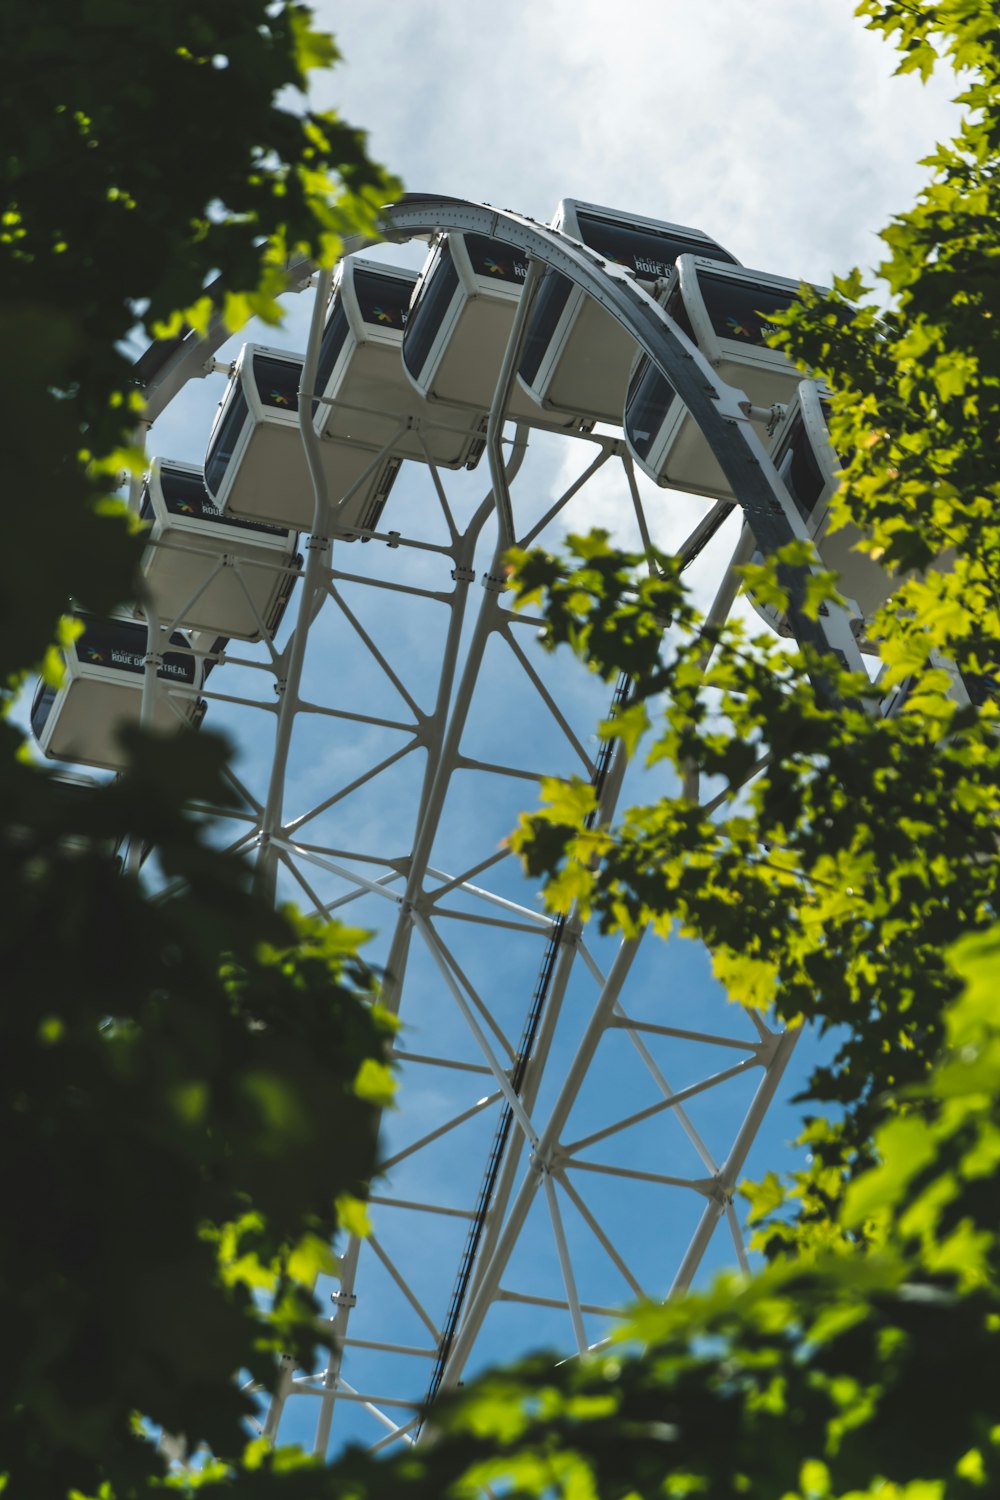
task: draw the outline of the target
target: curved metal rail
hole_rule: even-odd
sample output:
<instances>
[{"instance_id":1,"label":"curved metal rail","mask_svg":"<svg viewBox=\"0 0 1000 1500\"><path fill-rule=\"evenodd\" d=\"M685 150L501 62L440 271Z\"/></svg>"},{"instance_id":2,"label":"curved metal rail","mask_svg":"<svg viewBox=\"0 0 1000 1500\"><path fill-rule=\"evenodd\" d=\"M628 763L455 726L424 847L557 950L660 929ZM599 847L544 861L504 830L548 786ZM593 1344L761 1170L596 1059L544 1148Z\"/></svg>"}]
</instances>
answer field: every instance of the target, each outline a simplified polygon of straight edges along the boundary
<instances>
[{"instance_id":1,"label":"curved metal rail","mask_svg":"<svg viewBox=\"0 0 1000 1500\"><path fill-rule=\"evenodd\" d=\"M500 1283L536 1197L549 1209L577 1345L584 1348L583 1304L574 1282L556 1187L586 1219L589 1228L628 1281L628 1269L568 1179L587 1141L562 1142L565 1127L603 1037L625 1029L664 1096L660 1102L683 1127L709 1175L696 1181L639 1171L630 1176L693 1188L708 1200L673 1283L676 1291L689 1285L717 1223L727 1217L739 1250L731 1193L795 1044L795 1034L775 1035L755 1020L757 1036L739 1063L698 1085L671 1092L643 1040L656 1032L734 1048L742 1042L631 1021L620 1005L622 992L640 944L624 942L607 974L600 974L584 950L576 917L549 928L541 972L520 1045L504 1070L472 1013L465 1017L492 1061L499 1118L477 1202L464 1216L470 1223L449 1310L439 1330L423 1315L435 1338L432 1351L382 1346L401 1355L431 1354L432 1392L459 1379L490 1309L506 1295ZM770 554L792 539L808 540L804 526L755 429L744 393L722 382L695 346L631 274L565 235L511 212L447 197L411 194L385 209L385 237L400 241L456 229L508 242L529 257L529 274L497 384L489 420L491 488L466 530L442 550L453 560L454 592L435 705L420 729L428 751L412 846L394 873L358 883L393 900L398 914L388 965L388 1002L397 1009L413 934L422 937L464 1014L460 971L450 965L428 919L442 892L456 887L475 892L467 876L426 891L438 832L488 643L504 626L498 584L502 552L516 534L508 489L524 454L524 433L519 429L506 465L500 460L500 437L532 298L543 268L551 268L575 282L630 334L675 389L712 447L761 550ZM276 858L298 857L294 832L313 812L285 825L281 810L294 717L307 709L300 692L307 636L334 577L330 541L321 531L325 499L317 489L317 518L295 634L274 664L282 695L275 712L276 751L267 792L244 846L256 841L269 874ZM333 1327L337 1351L322 1376L298 1376L284 1368L264 1428L275 1434L288 1396L296 1392L321 1398L315 1449L325 1453L335 1404L340 1398L362 1404L388 1433L381 1442L410 1440L419 1423L418 1404L381 1392L364 1395L348 1385L341 1370L352 1314L360 1246L354 1241L345 1253ZM205 374L228 333L217 315L204 338L193 333L147 351L134 370L147 398L146 423L158 416L187 381ZM687 1098L753 1066L764 1074L726 1156L716 1165L684 1111ZM538 1110L540 1090L571 969L582 953L599 983L590 1018L543 1114ZM825 648L860 670L863 664L845 611L833 607L816 622L804 617L793 591L790 619L797 637ZM494 509L501 529L477 623L460 650L475 542ZM680 553L689 562L706 546L734 507L721 501L695 528ZM612 439L592 439L599 451L580 484L623 445ZM289 266L289 290L310 284L312 266L300 260ZM624 765L602 765L611 782L603 809L610 816ZM726 612L736 588L726 577L713 609ZM325 309L318 296L309 343L314 347ZM525 1147L529 1161L518 1183ZM453 1128L448 1122L427 1139Z\"/></svg>"}]
</instances>

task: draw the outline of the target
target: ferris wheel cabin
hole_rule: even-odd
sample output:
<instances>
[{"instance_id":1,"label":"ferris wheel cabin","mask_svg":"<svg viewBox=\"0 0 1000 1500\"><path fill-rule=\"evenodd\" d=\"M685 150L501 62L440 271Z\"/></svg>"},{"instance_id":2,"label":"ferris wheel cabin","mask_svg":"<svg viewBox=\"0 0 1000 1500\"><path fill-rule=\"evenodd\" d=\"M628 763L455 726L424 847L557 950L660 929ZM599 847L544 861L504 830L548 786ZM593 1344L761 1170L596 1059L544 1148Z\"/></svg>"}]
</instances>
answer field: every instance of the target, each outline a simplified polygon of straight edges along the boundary
<instances>
[{"instance_id":1,"label":"ferris wheel cabin","mask_svg":"<svg viewBox=\"0 0 1000 1500\"><path fill-rule=\"evenodd\" d=\"M99 619L85 616L83 633L64 650L65 674L58 689L43 681L37 685L30 716L32 732L46 757L117 771L123 769L127 758L117 738L120 728L139 724L147 650L147 625L124 618ZM206 706L198 696L204 674L185 633L173 632L168 639L177 650L164 652L156 674L160 681L152 727L159 732L168 733L200 724Z\"/></svg>"},{"instance_id":2,"label":"ferris wheel cabin","mask_svg":"<svg viewBox=\"0 0 1000 1500\"><path fill-rule=\"evenodd\" d=\"M863 616L870 619L897 587L891 575L875 561L854 549L862 536L856 527L848 525L829 533L830 505L843 465L830 440L827 423L828 405L815 382L801 381L776 431L772 444L772 461L816 544L823 566L840 574L839 592L856 602Z\"/></svg>"},{"instance_id":3,"label":"ferris wheel cabin","mask_svg":"<svg viewBox=\"0 0 1000 1500\"><path fill-rule=\"evenodd\" d=\"M869 619L888 598L895 585L887 570L855 549L861 534L852 524L829 533L830 504L838 483L842 462L832 445L827 425L828 403L817 384L802 380L780 423L771 444L771 459L814 543L823 567L839 573L839 593L856 604L861 614ZM751 589L747 595L757 613L777 632L788 635L788 626L780 611L756 598ZM762 555L757 552L753 560L759 563Z\"/></svg>"},{"instance_id":4,"label":"ferris wheel cabin","mask_svg":"<svg viewBox=\"0 0 1000 1500\"><path fill-rule=\"evenodd\" d=\"M803 376L782 352L767 345L775 314L789 309L799 298L800 282L687 254L679 256L665 299L665 311L700 350L724 382L742 390L753 405L769 407L792 398ZM727 500L736 498L707 441L670 384L648 357L642 354L635 363L626 399L624 429L630 451L644 471L660 485Z\"/></svg>"},{"instance_id":5,"label":"ferris wheel cabin","mask_svg":"<svg viewBox=\"0 0 1000 1500\"><path fill-rule=\"evenodd\" d=\"M305 455L298 417L299 392L304 356L248 343L241 351L211 430L204 471L206 487L220 510L234 518L294 530L312 531L314 518L314 490ZM338 517L335 535L349 541L376 522L399 468L399 459L381 458L343 443L325 447L323 465L331 502L349 501Z\"/></svg>"},{"instance_id":6,"label":"ferris wheel cabin","mask_svg":"<svg viewBox=\"0 0 1000 1500\"><path fill-rule=\"evenodd\" d=\"M407 379L401 358L417 276L413 271L348 256L338 267L320 351L316 390L322 399L315 411L314 424L326 446L344 447L349 463L359 463L359 449L367 450L367 463L377 451L390 447L397 464L402 458L454 468L474 465L483 449L477 425L458 412L442 421Z\"/></svg>"},{"instance_id":7,"label":"ferris wheel cabin","mask_svg":"<svg viewBox=\"0 0 1000 1500\"><path fill-rule=\"evenodd\" d=\"M631 366L636 352L635 340L599 305L568 278L550 269L543 277L533 309L519 371L519 381L541 405L551 411L574 412L589 420L601 420L620 425ZM690 254L734 265L736 259L702 231L569 199L561 201L551 226L582 243L611 263L629 269L647 290L670 274L679 255Z\"/></svg>"},{"instance_id":8,"label":"ferris wheel cabin","mask_svg":"<svg viewBox=\"0 0 1000 1500\"><path fill-rule=\"evenodd\" d=\"M974 670L972 666L961 670L956 663L939 651L930 651L928 665L933 669L945 671L950 679L950 686L946 695L961 708L974 707L978 710L988 703L1000 705L1000 641L983 641L976 649L976 665L982 670ZM879 711L882 717L890 718L899 716L916 687L918 678L908 677L887 690L882 698ZM887 664L882 667L875 682L881 686L891 667Z\"/></svg>"},{"instance_id":9,"label":"ferris wheel cabin","mask_svg":"<svg viewBox=\"0 0 1000 1500\"><path fill-rule=\"evenodd\" d=\"M144 483L140 516L151 524L140 568L162 624L179 623L196 629L253 641L276 629L294 584L296 574L289 570L296 538L289 530L240 519L217 508L205 486L203 470L190 464L155 458Z\"/></svg>"},{"instance_id":10,"label":"ferris wheel cabin","mask_svg":"<svg viewBox=\"0 0 1000 1500\"><path fill-rule=\"evenodd\" d=\"M491 407L514 318L529 268L524 254L506 243L477 234L453 231L439 238L423 268L403 342L403 364L415 388L429 401L486 414ZM539 420L544 416L537 402L515 382L506 408L509 417Z\"/></svg>"}]
</instances>

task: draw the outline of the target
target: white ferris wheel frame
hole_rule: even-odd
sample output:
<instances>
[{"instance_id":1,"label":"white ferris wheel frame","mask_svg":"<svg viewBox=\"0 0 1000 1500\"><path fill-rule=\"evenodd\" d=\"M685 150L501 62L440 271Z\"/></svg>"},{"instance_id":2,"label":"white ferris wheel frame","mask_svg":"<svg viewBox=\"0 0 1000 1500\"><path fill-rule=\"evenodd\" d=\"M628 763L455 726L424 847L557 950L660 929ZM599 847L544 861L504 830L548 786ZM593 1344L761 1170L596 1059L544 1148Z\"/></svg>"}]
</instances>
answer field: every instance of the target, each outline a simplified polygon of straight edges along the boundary
<instances>
[{"instance_id":1,"label":"white ferris wheel frame","mask_svg":"<svg viewBox=\"0 0 1000 1500\"><path fill-rule=\"evenodd\" d=\"M402 241L456 230L502 241L524 253L529 265L488 417L486 448L491 489L464 532L455 527L437 468L427 465L451 533L454 590L434 709L400 755L420 743L428 754L414 841L406 866L371 875L309 840L308 822L345 794L343 789L293 820L284 812L289 752L297 716L317 710L300 696L310 626L331 594L350 618L331 563L331 525L351 495L334 500L327 493L309 399L299 400L299 427L313 486L314 516L301 575L297 624L281 654L258 621L281 692L274 708L275 746L265 799L248 799L247 826L233 847L256 848L260 886L273 895L279 870L290 873L316 910L333 912L352 898L324 901L307 872L313 868L389 905L395 917L383 1003L398 1012L412 938L420 937L481 1056L477 1064L396 1049L408 1066L444 1069L486 1082L489 1093L446 1118L384 1165L389 1169L485 1110L499 1109L507 1121L487 1201L460 1208L377 1193L371 1203L381 1211L453 1215L475 1227L477 1238L446 1318L427 1308L375 1233L366 1243L426 1331L422 1347L357 1337L352 1330L361 1242L352 1238L342 1259L328 1368L315 1374L282 1365L260 1428L275 1438L290 1396L312 1396L320 1402L313 1449L326 1455L338 1402L361 1405L381 1433L372 1448L416 1440L421 1420L421 1401L395 1388L360 1390L344 1374L344 1356L355 1346L432 1365L431 1391L456 1384L466 1367L489 1312L506 1301L560 1308L567 1312L577 1353L587 1350L586 1316L614 1317L616 1307L586 1300L578 1288L561 1205L571 1205L635 1296L645 1291L612 1237L571 1179L590 1171L696 1193L705 1204L670 1287L671 1296L689 1287L719 1222L728 1224L739 1265L749 1264L733 1203L734 1189L798 1038L794 1030L774 1031L752 1012L753 1038L725 1036L637 1020L626 1012L622 992L643 938L624 940L606 972L595 959L577 912L561 923L478 883L500 855L458 873L435 867L432 848L455 767L474 765L462 751L462 735L487 643L499 633L505 638L576 757L599 788L599 820L610 820L626 766L619 749L598 766L531 665L502 606L504 554L513 543L525 544L608 459L621 458L641 530L644 525L634 475L621 439L590 434L596 457L526 537L518 534L510 487L524 456L525 431L520 427L503 455L505 416L535 295L546 268L568 277L604 308L661 370L700 427L745 513L745 537L722 577L708 618L725 618L739 589L735 569L755 544L766 556L794 538L810 542L804 523L768 456L745 393L725 384L659 304L629 273L563 233L511 212L446 197L410 195L384 210L385 239ZM546 985L525 1055L494 1018L439 930L443 899L455 890L483 905L498 928L536 932L551 948ZM616 1030L626 1033L657 1086L658 1101L576 1141L564 1139L568 1118L602 1040ZM599 1142L662 1110L672 1112L701 1163L702 1175L596 1163L584 1153ZM147 428L189 379L205 374L228 332L217 317L206 333L152 348L136 369L145 386ZM505 1272L535 1201L547 1208L564 1287L561 1299L535 1296L504 1285ZM714 1157L684 1107L688 1099L756 1069L761 1077L725 1157ZM591 972L597 992L583 1033L540 1107L539 1096L560 1007L575 965ZM658 1036L732 1049L738 1060L674 1091L649 1048ZM846 665L864 670L848 611L832 605L817 621L808 621L792 602L793 633L835 652ZM477 539L494 513L499 534L471 637L460 647ZM301 387L302 398L312 396L332 272L319 271ZM143 686L143 721L152 722L158 690L159 638L178 622L160 621L148 607L149 649ZM683 561L694 559L735 508L719 500L678 550ZM353 618L372 659L420 717L398 671ZM301 261L288 268L289 290L313 284L313 267ZM340 720L386 724L376 716L340 711ZM390 762L382 760L360 778L371 781ZM523 769L480 766L532 780Z\"/></svg>"}]
</instances>

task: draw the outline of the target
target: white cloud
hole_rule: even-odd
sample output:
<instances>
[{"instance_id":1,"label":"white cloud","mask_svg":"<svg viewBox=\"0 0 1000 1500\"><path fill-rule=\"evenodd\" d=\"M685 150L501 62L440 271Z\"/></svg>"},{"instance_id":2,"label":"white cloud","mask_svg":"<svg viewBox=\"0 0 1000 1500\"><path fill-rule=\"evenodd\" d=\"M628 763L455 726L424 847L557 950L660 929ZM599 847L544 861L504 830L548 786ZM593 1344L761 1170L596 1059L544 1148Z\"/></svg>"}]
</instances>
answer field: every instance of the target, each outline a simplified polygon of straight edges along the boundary
<instances>
[{"instance_id":1,"label":"white cloud","mask_svg":"<svg viewBox=\"0 0 1000 1500\"><path fill-rule=\"evenodd\" d=\"M414 189L471 196L547 219L561 196L577 196L705 228L749 265L821 280L855 262L871 265L880 255L872 234L910 203L922 176L915 164L952 122L947 75L924 88L915 77L891 79L896 55L879 37L866 33L842 0L765 0L751 7L736 0L710 0L701 6L620 4L612 10L600 0L516 0L494 7L472 7L459 0L349 0L333 5L324 0L318 14L338 35L347 63L317 89L317 102L335 103L351 121L370 130L373 149Z\"/></svg>"},{"instance_id":2,"label":"white cloud","mask_svg":"<svg viewBox=\"0 0 1000 1500\"><path fill-rule=\"evenodd\" d=\"M914 163L951 124L948 81L891 80L895 55L851 17L851 0L713 0L608 6L595 0L508 0L482 8L452 0L320 0L319 19L338 34L346 64L317 88L316 101L371 131L372 150L413 188L485 200L547 219L561 196L576 196L704 228L749 265L817 280L880 257L875 232L912 201L923 173ZM303 829L303 837L397 857L409 843L415 794L425 764L422 750ZM493 669L480 677L466 753L533 764L555 743L526 678L497 644ZM401 733L313 717L296 739L286 808L292 813L321 800L401 741ZM722 1030L733 1025L695 945L674 944L666 977L661 952L649 943L630 980L628 1006L645 1017ZM314 701L402 719L407 715L345 622L328 610L313 632L306 695ZM536 790L525 780L498 789L499 778L469 770L455 779L438 844L456 863L491 853ZM387 594L359 603L358 612L426 711L441 651L444 606L428 605L426 622ZM477 986L494 986L505 1024L515 1036L537 972L537 938L480 929L466 962ZM403 1042L416 1050L477 1055L433 964L415 940ZM200 461L223 380L195 381L156 425L153 451ZM638 542L620 466L613 462L570 504L553 531L605 525L629 545ZM539 439L515 486L515 512L538 515L580 470L579 450L564 460ZM338 567L404 576L421 587L448 590L450 562L431 552L410 557L375 546L338 549ZM213 703L208 724L231 724L243 747L242 774L262 794L272 746L270 717ZM573 666L565 650L538 667L573 719L592 726L607 691ZM394 1135L411 1140L448 1112L450 1074L412 1084ZM703 506L642 479L664 546L678 544ZM408 465L390 502L386 525L405 525L436 505L418 465ZM412 1236L407 1252L416 1280L432 1273L446 1303L451 1268L441 1268L437 1237ZM736 521L691 571L699 602L708 602ZM508 1318L486 1349L510 1357L541 1335L536 1308L522 1335ZM723 1145L737 1116L728 1096L712 1094L691 1112L714 1128L717 1099ZM309 300L294 299L287 329L259 338L303 348ZM569 1057L590 993L566 1005L555 1056ZM770 1115L752 1171L774 1160L789 1129L778 1113ZM393 914L388 902L368 897L343 913L389 930ZM433 1155L418 1188L445 1201L454 1186ZM626 1072L593 1075L594 1088L620 1103L632 1085ZM528 901L511 862L482 878ZM449 494L488 488L485 462L475 476L445 476ZM622 1226L629 1252L645 1240L667 1261L656 1237ZM552 1255L545 1228L524 1250ZM308 876L326 894L333 878L309 865ZM489 528L475 568L479 578L489 563ZM479 1157L463 1164L473 1192L478 1181ZM411 264L420 252L409 246L390 256ZM378 1320L378 1297L369 1295L367 1312ZM211 686L237 686L236 671ZM470 619L483 595L474 584ZM403 1336L391 1312L385 1329ZM249 329L220 356L235 353Z\"/></svg>"}]
</instances>

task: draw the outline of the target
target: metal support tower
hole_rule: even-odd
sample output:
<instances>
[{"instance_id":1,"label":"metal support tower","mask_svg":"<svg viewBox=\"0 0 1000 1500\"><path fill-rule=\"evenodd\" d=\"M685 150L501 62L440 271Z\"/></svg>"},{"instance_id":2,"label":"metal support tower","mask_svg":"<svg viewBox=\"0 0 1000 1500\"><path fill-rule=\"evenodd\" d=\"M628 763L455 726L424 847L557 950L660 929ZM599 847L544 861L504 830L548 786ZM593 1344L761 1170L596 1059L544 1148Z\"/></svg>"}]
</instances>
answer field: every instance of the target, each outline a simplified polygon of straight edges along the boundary
<instances>
[{"instance_id":1,"label":"metal support tower","mask_svg":"<svg viewBox=\"0 0 1000 1500\"><path fill-rule=\"evenodd\" d=\"M555 920L541 908L504 843L520 808L535 805L539 775L579 775L595 785L599 820L611 820L632 770L592 729L610 710L605 690L571 661L539 652L537 619L511 612L504 590L504 552L615 516L638 543L670 532L714 619L728 615L738 592L740 518L725 501L711 505L639 484L620 436L504 421L528 317L542 269L552 266L596 299L663 371L709 440L759 547L768 554L806 530L770 461L743 394L721 383L695 347L631 276L564 235L514 214L447 198L408 197L386 211L386 236L399 241L455 229L503 240L526 256L530 269L496 386L487 435L488 480L407 463L386 514L387 528L351 545L330 542L340 496L327 495L305 400L302 431L316 505L291 633L260 656L227 647L204 695L233 726L244 751L232 778L242 800L231 845L254 854L263 889L313 910L382 932L386 1004L399 1015L400 1108L385 1119L382 1171L371 1201L372 1235L343 1245L340 1278L318 1288L329 1301L334 1355L319 1372L282 1368L262 1411L262 1430L328 1452L336 1433L378 1448L417 1440L425 1400L482 1365L545 1343L569 1355L602 1339L628 1300L682 1293L705 1264L748 1261L732 1196L797 1040L717 997L688 947L645 937L618 943L590 931L578 912ZM226 334L218 327L147 354L140 364L152 422L190 377L205 373ZM862 666L848 617L834 609L814 623L792 606L793 629ZM301 391L311 395L330 275L319 275ZM306 285L310 267L290 267L290 288Z\"/></svg>"}]
</instances>

